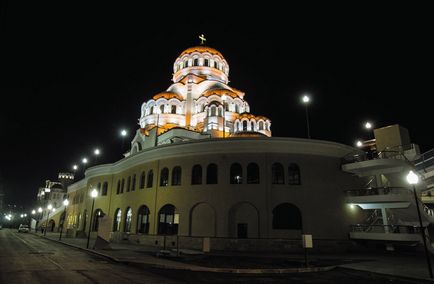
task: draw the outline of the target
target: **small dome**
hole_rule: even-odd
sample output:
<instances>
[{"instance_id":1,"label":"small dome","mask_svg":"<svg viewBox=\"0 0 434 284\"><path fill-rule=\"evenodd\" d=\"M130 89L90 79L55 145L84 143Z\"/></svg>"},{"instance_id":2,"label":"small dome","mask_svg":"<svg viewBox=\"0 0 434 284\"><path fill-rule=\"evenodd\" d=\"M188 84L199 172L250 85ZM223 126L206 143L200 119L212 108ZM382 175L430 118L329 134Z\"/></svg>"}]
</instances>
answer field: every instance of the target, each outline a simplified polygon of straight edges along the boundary
<instances>
[{"instance_id":1,"label":"small dome","mask_svg":"<svg viewBox=\"0 0 434 284\"><path fill-rule=\"evenodd\" d=\"M220 52L213 48L205 46L194 46L196 47L192 47L188 48L181 53L179 57L181 57L186 54L189 54L195 52L203 53L207 52L211 54L221 56L219 57L224 58L222 54Z\"/></svg>"}]
</instances>

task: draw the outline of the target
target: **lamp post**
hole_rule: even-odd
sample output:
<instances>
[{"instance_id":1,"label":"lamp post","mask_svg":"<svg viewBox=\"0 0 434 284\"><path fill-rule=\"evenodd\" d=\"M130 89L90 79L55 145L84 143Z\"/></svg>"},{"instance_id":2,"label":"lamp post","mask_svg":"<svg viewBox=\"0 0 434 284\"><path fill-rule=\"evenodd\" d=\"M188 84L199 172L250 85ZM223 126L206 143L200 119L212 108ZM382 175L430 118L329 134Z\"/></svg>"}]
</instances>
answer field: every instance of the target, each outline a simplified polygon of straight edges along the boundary
<instances>
[{"instance_id":1,"label":"lamp post","mask_svg":"<svg viewBox=\"0 0 434 284\"><path fill-rule=\"evenodd\" d=\"M308 112L308 105L310 102L310 97L308 95L304 95L302 98L302 101L305 106L306 118L307 132L307 136L309 139L311 138L310 133L309 121Z\"/></svg>"},{"instance_id":2,"label":"lamp post","mask_svg":"<svg viewBox=\"0 0 434 284\"><path fill-rule=\"evenodd\" d=\"M95 160L95 164L98 164L98 159L101 153L101 152L99 148L95 148L94 150Z\"/></svg>"},{"instance_id":3,"label":"lamp post","mask_svg":"<svg viewBox=\"0 0 434 284\"><path fill-rule=\"evenodd\" d=\"M225 107L226 95L222 95L222 98L221 96L223 103L223 138L225 138Z\"/></svg>"},{"instance_id":4,"label":"lamp post","mask_svg":"<svg viewBox=\"0 0 434 284\"><path fill-rule=\"evenodd\" d=\"M93 212L95 199L97 197L98 193L99 192L95 189L93 189L91 193L92 203L92 207L90 214L90 220L88 234L87 243L86 248L89 248L90 235L91 231L92 223Z\"/></svg>"},{"instance_id":5,"label":"lamp post","mask_svg":"<svg viewBox=\"0 0 434 284\"><path fill-rule=\"evenodd\" d=\"M412 171L410 171L407 176L407 182L412 185L414 197L417 209L418 216L420 229L421 233L421 236L423 240L424 247L426 258L429 273L431 280L433 277L433 273L432 269L430 256L427 247L425 233L425 229L423 226L422 220L419 207L419 203L417 197L416 191L415 184L417 184L419 180L419 177Z\"/></svg>"},{"instance_id":6,"label":"lamp post","mask_svg":"<svg viewBox=\"0 0 434 284\"><path fill-rule=\"evenodd\" d=\"M48 228L48 224L49 214L52 209L53 208L51 204L48 204L47 209L48 209L47 212L46 224L45 225L44 236L46 236L46 232Z\"/></svg>"},{"instance_id":7,"label":"lamp post","mask_svg":"<svg viewBox=\"0 0 434 284\"><path fill-rule=\"evenodd\" d=\"M69 201L70 200L66 199L63 201L63 205L66 207L64 208L63 221L62 226L60 228L60 232L59 241L61 240L63 231L63 227L65 226L66 215L66 211L68 204L69 206ZM60 221L59 222L60 224Z\"/></svg>"}]
</instances>

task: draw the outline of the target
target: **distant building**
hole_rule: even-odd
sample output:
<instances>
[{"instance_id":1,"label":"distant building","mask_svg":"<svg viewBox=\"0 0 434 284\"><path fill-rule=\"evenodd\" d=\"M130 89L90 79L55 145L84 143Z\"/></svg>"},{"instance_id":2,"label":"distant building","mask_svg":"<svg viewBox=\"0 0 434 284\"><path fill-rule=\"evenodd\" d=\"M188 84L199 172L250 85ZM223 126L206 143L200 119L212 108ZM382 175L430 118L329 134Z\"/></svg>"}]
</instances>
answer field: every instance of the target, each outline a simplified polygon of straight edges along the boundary
<instances>
[{"instance_id":1,"label":"distant building","mask_svg":"<svg viewBox=\"0 0 434 284\"><path fill-rule=\"evenodd\" d=\"M200 248L204 237L211 237L211 249L280 250L300 248L301 234L313 234L314 245L332 247L349 245L353 241L379 241L391 247L396 243L413 243L421 240L416 230L411 231L417 224L410 192L404 176L410 169L414 169L414 161L419 155L417 146L409 143L408 131L398 125L374 130L375 139L369 143L369 151L329 141L307 139L272 137L271 122L267 117L253 115L245 98L245 93L229 86L229 65L221 53L211 47L199 46L186 49L176 59L173 68L173 84L165 91L142 103L138 129L126 157L112 164L98 165L86 170L85 177L68 187L67 230L72 235L98 230L98 218L103 213L111 219L113 240L125 238L144 244L176 246L178 240L183 247ZM92 213L90 191L95 188L99 192ZM399 232L391 229L392 224L401 228ZM404 218L402 211L410 212L409 218ZM53 216L52 222L57 225L59 217ZM428 220L430 212L426 211L423 220ZM418 188L423 191L426 187L422 183Z\"/></svg>"}]
</instances>

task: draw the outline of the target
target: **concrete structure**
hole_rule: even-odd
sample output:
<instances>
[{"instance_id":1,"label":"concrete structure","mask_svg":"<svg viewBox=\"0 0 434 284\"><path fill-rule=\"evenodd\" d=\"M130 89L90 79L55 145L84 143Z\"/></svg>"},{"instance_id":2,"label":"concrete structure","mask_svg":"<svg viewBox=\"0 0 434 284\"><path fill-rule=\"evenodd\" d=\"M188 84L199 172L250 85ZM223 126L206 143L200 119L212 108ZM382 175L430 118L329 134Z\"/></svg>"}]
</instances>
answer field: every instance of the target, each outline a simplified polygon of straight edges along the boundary
<instances>
[{"instance_id":1,"label":"concrete structure","mask_svg":"<svg viewBox=\"0 0 434 284\"><path fill-rule=\"evenodd\" d=\"M211 249L286 249L300 245L301 234L312 234L315 246L324 242L331 242L331 246L348 242L348 238L404 242L417 242L421 239L411 231L404 235L393 234L387 227L396 221L396 225L413 226L414 210L408 220L396 213L394 221L387 218L390 209L412 209L407 189L404 194L391 195L397 186L404 186L401 176L414 166L411 160L419 154L417 147L402 147L407 134L401 126L373 130L377 138L369 143L369 158L363 150L333 142L309 139L281 138L271 137L271 121L266 117L252 115L244 93L228 85L229 65L220 52L212 48L199 46L185 50L175 61L172 84L167 90L154 96L142 105L138 129L125 158L112 164L94 166L86 170L84 178L68 187L67 229L69 235L86 235L89 230L96 232L101 215L110 218L112 239L128 238L145 244L165 244L168 235L172 245L183 239L185 246L198 248L205 243L203 237L211 237ZM95 188L99 193L92 213L91 204L90 191ZM373 227L381 220L381 232L364 229ZM365 193L368 189L378 194L352 194Z\"/></svg>"}]
</instances>

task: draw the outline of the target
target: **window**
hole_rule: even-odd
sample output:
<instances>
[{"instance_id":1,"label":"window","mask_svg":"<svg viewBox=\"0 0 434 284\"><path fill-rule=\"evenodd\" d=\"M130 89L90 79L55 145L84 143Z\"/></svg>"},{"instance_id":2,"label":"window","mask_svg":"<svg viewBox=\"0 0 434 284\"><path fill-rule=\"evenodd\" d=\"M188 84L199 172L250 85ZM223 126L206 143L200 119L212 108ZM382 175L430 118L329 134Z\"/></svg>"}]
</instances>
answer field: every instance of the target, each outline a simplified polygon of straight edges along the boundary
<instances>
[{"instance_id":1,"label":"window","mask_svg":"<svg viewBox=\"0 0 434 284\"><path fill-rule=\"evenodd\" d=\"M160 113L164 113L164 105L160 105Z\"/></svg>"},{"instance_id":2,"label":"window","mask_svg":"<svg viewBox=\"0 0 434 284\"><path fill-rule=\"evenodd\" d=\"M288 183L291 185L299 185L301 184L300 171L300 170L297 164L292 163L292 164L289 165L288 170Z\"/></svg>"},{"instance_id":3,"label":"window","mask_svg":"<svg viewBox=\"0 0 434 284\"><path fill-rule=\"evenodd\" d=\"M114 232L119 231L120 231L120 229L122 213L120 208L116 209L114 216L113 229Z\"/></svg>"},{"instance_id":4,"label":"window","mask_svg":"<svg viewBox=\"0 0 434 284\"><path fill-rule=\"evenodd\" d=\"M118 180L117 187L116 195L117 194L121 193L120 192L120 188L121 184L120 185L120 180Z\"/></svg>"},{"instance_id":5,"label":"window","mask_svg":"<svg viewBox=\"0 0 434 284\"><path fill-rule=\"evenodd\" d=\"M217 184L218 182L218 168L216 164L210 164L207 166L207 170L206 183L209 184Z\"/></svg>"},{"instance_id":6,"label":"window","mask_svg":"<svg viewBox=\"0 0 434 284\"><path fill-rule=\"evenodd\" d=\"M167 186L168 184L169 176L169 172L168 167L167 169L166 167L161 170L160 179L160 186Z\"/></svg>"},{"instance_id":7,"label":"window","mask_svg":"<svg viewBox=\"0 0 434 284\"><path fill-rule=\"evenodd\" d=\"M136 183L136 174L134 174L132 180L132 186L131 191L135 191Z\"/></svg>"},{"instance_id":8,"label":"window","mask_svg":"<svg viewBox=\"0 0 434 284\"><path fill-rule=\"evenodd\" d=\"M126 211L125 220L124 232L130 232L131 230L132 213L132 210L129 206Z\"/></svg>"},{"instance_id":9,"label":"window","mask_svg":"<svg viewBox=\"0 0 434 284\"><path fill-rule=\"evenodd\" d=\"M167 204L160 209L159 212L158 221L159 219L158 226L158 234L163 235L175 235L178 233L179 215L175 213L175 208L172 204Z\"/></svg>"},{"instance_id":10,"label":"window","mask_svg":"<svg viewBox=\"0 0 434 284\"><path fill-rule=\"evenodd\" d=\"M210 116L216 116L216 107L215 106L211 106L211 111Z\"/></svg>"},{"instance_id":11,"label":"window","mask_svg":"<svg viewBox=\"0 0 434 284\"><path fill-rule=\"evenodd\" d=\"M243 131L247 131L247 121L243 121L242 123L243 129Z\"/></svg>"},{"instance_id":12,"label":"window","mask_svg":"<svg viewBox=\"0 0 434 284\"><path fill-rule=\"evenodd\" d=\"M101 183L100 182L97 184L97 188L98 196L101 196Z\"/></svg>"},{"instance_id":13,"label":"window","mask_svg":"<svg viewBox=\"0 0 434 284\"><path fill-rule=\"evenodd\" d=\"M123 179L122 178L121 187L121 192L119 193L123 193L124 191L125 180Z\"/></svg>"},{"instance_id":14,"label":"window","mask_svg":"<svg viewBox=\"0 0 434 284\"><path fill-rule=\"evenodd\" d=\"M139 208L137 218L137 233L141 233L148 234L149 232L149 216L150 212L148 207L145 205L143 205Z\"/></svg>"},{"instance_id":15,"label":"window","mask_svg":"<svg viewBox=\"0 0 434 284\"><path fill-rule=\"evenodd\" d=\"M247 167L247 183L250 184L259 184L260 182L259 170L259 166L255 163L249 163Z\"/></svg>"},{"instance_id":16,"label":"window","mask_svg":"<svg viewBox=\"0 0 434 284\"><path fill-rule=\"evenodd\" d=\"M99 223L99 218L103 216L104 214L102 210L100 209L96 209L94 213L92 225L92 229L90 230L94 231L98 231Z\"/></svg>"},{"instance_id":17,"label":"window","mask_svg":"<svg viewBox=\"0 0 434 284\"><path fill-rule=\"evenodd\" d=\"M273 213L272 226L273 229L297 230L302 230L302 222L301 213L299 209L294 205L288 203L284 203L275 207L272 212Z\"/></svg>"},{"instance_id":18,"label":"window","mask_svg":"<svg viewBox=\"0 0 434 284\"><path fill-rule=\"evenodd\" d=\"M153 114L154 112L154 107L153 105L150 109L150 114Z\"/></svg>"},{"instance_id":19,"label":"window","mask_svg":"<svg viewBox=\"0 0 434 284\"><path fill-rule=\"evenodd\" d=\"M202 184L202 167L199 165L194 165L192 169L192 177L191 184L193 185Z\"/></svg>"},{"instance_id":20,"label":"window","mask_svg":"<svg viewBox=\"0 0 434 284\"><path fill-rule=\"evenodd\" d=\"M263 121L260 121L259 124L259 130L264 130L264 125Z\"/></svg>"},{"instance_id":21,"label":"window","mask_svg":"<svg viewBox=\"0 0 434 284\"><path fill-rule=\"evenodd\" d=\"M272 183L275 184L284 184L284 169L281 163L274 163L272 166Z\"/></svg>"},{"instance_id":22,"label":"window","mask_svg":"<svg viewBox=\"0 0 434 284\"><path fill-rule=\"evenodd\" d=\"M231 165L230 172L230 184L241 184L242 182L242 168L240 164L239 163L235 163Z\"/></svg>"},{"instance_id":23,"label":"window","mask_svg":"<svg viewBox=\"0 0 434 284\"><path fill-rule=\"evenodd\" d=\"M239 113L239 108L238 104L235 104L235 112L238 113Z\"/></svg>"},{"instance_id":24,"label":"window","mask_svg":"<svg viewBox=\"0 0 434 284\"><path fill-rule=\"evenodd\" d=\"M147 188L149 188L153 187L153 170L151 170L148 172L147 183Z\"/></svg>"},{"instance_id":25,"label":"window","mask_svg":"<svg viewBox=\"0 0 434 284\"><path fill-rule=\"evenodd\" d=\"M204 66L209 66L209 59L205 59L204 62Z\"/></svg>"},{"instance_id":26,"label":"window","mask_svg":"<svg viewBox=\"0 0 434 284\"><path fill-rule=\"evenodd\" d=\"M143 189L145 185L145 172L144 170L141 174L140 181L140 189Z\"/></svg>"},{"instance_id":27,"label":"window","mask_svg":"<svg viewBox=\"0 0 434 284\"><path fill-rule=\"evenodd\" d=\"M172 173L172 186L182 185L181 184L181 167L177 166L173 168Z\"/></svg>"},{"instance_id":28,"label":"window","mask_svg":"<svg viewBox=\"0 0 434 284\"><path fill-rule=\"evenodd\" d=\"M172 114L176 114L177 107L175 106L177 105L171 105L171 112Z\"/></svg>"},{"instance_id":29,"label":"window","mask_svg":"<svg viewBox=\"0 0 434 284\"><path fill-rule=\"evenodd\" d=\"M199 66L199 59L197 58L195 59L194 60L193 66Z\"/></svg>"},{"instance_id":30,"label":"window","mask_svg":"<svg viewBox=\"0 0 434 284\"><path fill-rule=\"evenodd\" d=\"M215 60L214 63L214 68L218 69L218 64Z\"/></svg>"},{"instance_id":31,"label":"window","mask_svg":"<svg viewBox=\"0 0 434 284\"><path fill-rule=\"evenodd\" d=\"M131 176L129 176L127 180L127 187L126 191L129 192L130 191L131 181Z\"/></svg>"},{"instance_id":32,"label":"window","mask_svg":"<svg viewBox=\"0 0 434 284\"><path fill-rule=\"evenodd\" d=\"M102 196L106 196L108 191L108 182L104 182L103 184L102 191Z\"/></svg>"}]
</instances>

